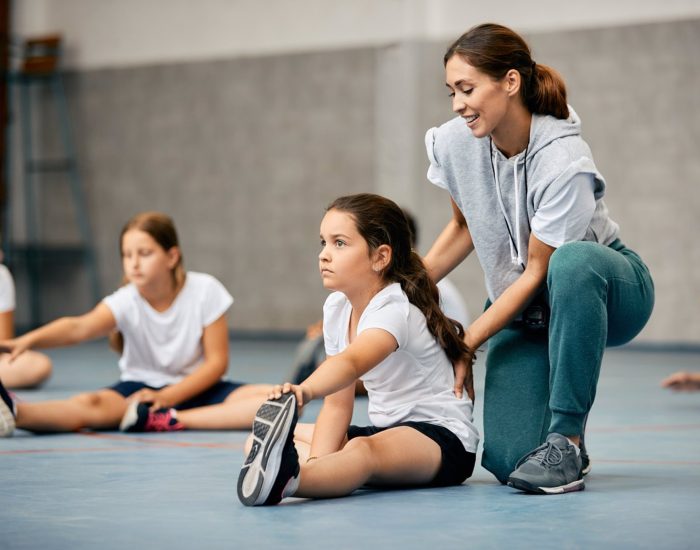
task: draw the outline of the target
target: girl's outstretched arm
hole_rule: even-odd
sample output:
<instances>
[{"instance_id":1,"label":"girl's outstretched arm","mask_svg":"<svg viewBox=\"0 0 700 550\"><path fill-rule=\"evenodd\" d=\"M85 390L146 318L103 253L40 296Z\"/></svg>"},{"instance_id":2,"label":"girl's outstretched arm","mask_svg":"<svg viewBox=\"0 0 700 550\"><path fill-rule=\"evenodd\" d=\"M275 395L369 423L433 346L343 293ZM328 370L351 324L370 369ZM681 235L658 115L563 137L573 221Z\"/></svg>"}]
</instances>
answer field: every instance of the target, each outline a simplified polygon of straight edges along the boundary
<instances>
[{"instance_id":1,"label":"girl's outstretched arm","mask_svg":"<svg viewBox=\"0 0 700 550\"><path fill-rule=\"evenodd\" d=\"M363 330L344 351L327 359L300 385L293 385L288 383L274 387L271 393L271 397L279 397L284 393L291 391L295 392L299 408L312 400L327 396L355 383L358 378L376 366L398 348L398 344L394 336L387 331L377 328Z\"/></svg>"},{"instance_id":2,"label":"girl's outstretched arm","mask_svg":"<svg viewBox=\"0 0 700 550\"><path fill-rule=\"evenodd\" d=\"M0 346L10 351L12 360L24 351L31 348L46 348L73 345L88 340L105 336L116 327L116 321L109 307L101 302L92 310L84 315L73 317L64 317L56 320L16 338L0 342Z\"/></svg>"},{"instance_id":3,"label":"girl's outstretched arm","mask_svg":"<svg viewBox=\"0 0 700 550\"><path fill-rule=\"evenodd\" d=\"M131 399L152 403L152 409L169 408L193 397L204 391L219 381L226 372L228 367L228 327L225 315L223 315L204 329L202 339L204 359L197 369L177 383L159 390L142 389L132 395Z\"/></svg>"}]
</instances>

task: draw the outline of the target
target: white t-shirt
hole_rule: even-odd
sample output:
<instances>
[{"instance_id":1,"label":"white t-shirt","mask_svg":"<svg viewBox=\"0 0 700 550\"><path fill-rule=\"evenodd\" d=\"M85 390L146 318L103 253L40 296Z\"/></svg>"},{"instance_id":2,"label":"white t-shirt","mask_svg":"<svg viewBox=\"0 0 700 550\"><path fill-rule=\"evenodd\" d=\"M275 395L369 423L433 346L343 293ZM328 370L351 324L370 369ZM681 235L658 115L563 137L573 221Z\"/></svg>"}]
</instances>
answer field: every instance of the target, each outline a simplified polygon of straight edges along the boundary
<instances>
[{"instance_id":1,"label":"white t-shirt","mask_svg":"<svg viewBox=\"0 0 700 550\"><path fill-rule=\"evenodd\" d=\"M469 326L470 318L466 306L463 299L456 286L448 278L443 278L437 284L440 297L440 307L445 315L449 318L454 320L460 322L465 329Z\"/></svg>"},{"instance_id":2,"label":"white t-shirt","mask_svg":"<svg viewBox=\"0 0 700 550\"><path fill-rule=\"evenodd\" d=\"M393 334L399 347L379 364L362 376L369 398L369 419L376 427L387 427L403 421L421 421L445 427L455 434L468 452L476 452L479 439L478 432L473 424L472 411L473 404L466 394L459 400L453 393L454 376L452 364L427 327L425 317L419 309L410 302L398 283L392 283L374 296L360 318L357 330L358 335L365 330L379 328ZM347 337L352 306L346 296L340 292L334 292L328 297L324 306L324 338L327 355L332 356L341 352L348 346Z\"/></svg>"},{"instance_id":3,"label":"white t-shirt","mask_svg":"<svg viewBox=\"0 0 700 550\"><path fill-rule=\"evenodd\" d=\"M4 313L10 311L14 311L16 306L15 297L15 288L13 279L11 273L5 265L0 264L0 313Z\"/></svg>"},{"instance_id":4,"label":"white t-shirt","mask_svg":"<svg viewBox=\"0 0 700 550\"><path fill-rule=\"evenodd\" d=\"M156 387L176 383L197 368L203 359L202 339L204 328L211 324L227 311L233 302L233 298L221 283L211 275L188 271L184 285L169 308L163 312L156 311L139 293L134 284L128 284L102 300L111 310L116 320L118 329L124 336L124 348L119 363L122 381L137 381Z\"/></svg>"}]
</instances>

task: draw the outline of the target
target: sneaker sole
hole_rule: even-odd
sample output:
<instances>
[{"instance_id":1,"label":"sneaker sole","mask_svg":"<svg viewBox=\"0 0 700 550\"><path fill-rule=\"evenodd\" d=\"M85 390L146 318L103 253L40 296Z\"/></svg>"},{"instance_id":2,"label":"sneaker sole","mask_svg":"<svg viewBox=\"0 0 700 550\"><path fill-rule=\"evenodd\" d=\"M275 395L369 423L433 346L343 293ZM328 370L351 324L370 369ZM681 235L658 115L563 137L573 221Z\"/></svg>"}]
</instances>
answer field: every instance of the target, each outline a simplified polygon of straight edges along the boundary
<instances>
[{"instance_id":1,"label":"sneaker sole","mask_svg":"<svg viewBox=\"0 0 700 550\"><path fill-rule=\"evenodd\" d=\"M293 393L288 393L276 400L268 400L258 409L253 425L253 446L245 461L238 478L237 491L240 501L247 506L253 506L263 504L267 499L271 490L280 467L282 453L294 416L294 408L297 404Z\"/></svg>"},{"instance_id":2,"label":"sneaker sole","mask_svg":"<svg viewBox=\"0 0 700 550\"><path fill-rule=\"evenodd\" d=\"M125 432L129 431L136 423L138 419L137 409L139 404L140 403L136 401L132 401L128 406L120 423L119 428L120 431Z\"/></svg>"},{"instance_id":3,"label":"sneaker sole","mask_svg":"<svg viewBox=\"0 0 700 550\"><path fill-rule=\"evenodd\" d=\"M13 434L15 427L15 420L14 416L12 412L3 399L0 399L0 437L9 437Z\"/></svg>"},{"instance_id":4,"label":"sneaker sole","mask_svg":"<svg viewBox=\"0 0 700 550\"><path fill-rule=\"evenodd\" d=\"M589 461L585 468L582 469L582 475L585 476L589 474L592 468L591 466L591 462Z\"/></svg>"},{"instance_id":5,"label":"sneaker sole","mask_svg":"<svg viewBox=\"0 0 700 550\"><path fill-rule=\"evenodd\" d=\"M565 485L554 487L541 487L533 485L524 480L516 478L509 478L508 482L508 486L523 491L534 494L561 494L583 490L585 489L585 484L583 479L577 480Z\"/></svg>"}]
</instances>

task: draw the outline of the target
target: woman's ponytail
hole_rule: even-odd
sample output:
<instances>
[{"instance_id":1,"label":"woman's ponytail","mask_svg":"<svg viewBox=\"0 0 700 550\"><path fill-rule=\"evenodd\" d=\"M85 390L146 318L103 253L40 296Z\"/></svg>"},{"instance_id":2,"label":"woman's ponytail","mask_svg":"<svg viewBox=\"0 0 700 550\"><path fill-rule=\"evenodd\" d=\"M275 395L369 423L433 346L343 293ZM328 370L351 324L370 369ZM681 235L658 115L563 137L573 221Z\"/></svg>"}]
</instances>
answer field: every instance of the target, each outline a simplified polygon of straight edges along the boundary
<instances>
[{"instance_id":1,"label":"woman's ponytail","mask_svg":"<svg viewBox=\"0 0 700 550\"><path fill-rule=\"evenodd\" d=\"M525 92L525 104L532 113L547 114L563 120L569 117L566 88L563 79L557 71L545 65L537 64L533 63L532 75L530 83L523 88Z\"/></svg>"}]
</instances>

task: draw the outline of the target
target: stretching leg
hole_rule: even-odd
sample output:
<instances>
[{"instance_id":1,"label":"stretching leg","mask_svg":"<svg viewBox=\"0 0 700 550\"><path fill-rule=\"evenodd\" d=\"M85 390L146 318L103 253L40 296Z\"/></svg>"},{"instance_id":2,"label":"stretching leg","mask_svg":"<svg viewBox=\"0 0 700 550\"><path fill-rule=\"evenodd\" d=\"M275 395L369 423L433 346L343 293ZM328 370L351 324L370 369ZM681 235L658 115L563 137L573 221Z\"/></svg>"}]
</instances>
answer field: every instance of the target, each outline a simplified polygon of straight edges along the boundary
<instances>
[{"instance_id":1,"label":"stretching leg","mask_svg":"<svg viewBox=\"0 0 700 550\"><path fill-rule=\"evenodd\" d=\"M65 400L50 401L33 403L25 402L17 402L17 408L16 427L35 432L63 432L76 431L84 428L95 429L116 429L126 409L127 403L125 398L113 390L105 389L94 392L80 394Z\"/></svg>"},{"instance_id":2,"label":"stretching leg","mask_svg":"<svg viewBox=\"0 0 700 550\"><path fill-rule=\"evenodd\" d=\"M177 418L187 429L214 430L249 429L252 425L257 410L267 399L274 386L259 384L251 384L242 386L231 392L225 400L219 404L177 411Z\"/></svg>"},{"instance_id":3,"label":"stretching leg","mask_svg":"<svg viewBox=\"0 0 700 550\"><path fill-rule=\"evenodd\" d=\"M441 465L441 450L437 443L413 428L401 426L367 437L359 437L352 439L338 452L323 456L307 464L301 464L300 485L294 496L301 497L322 498L343 496L366 484L382 486L414 486L425 485L434 479Z\"/></svg>"}]
</instances>

